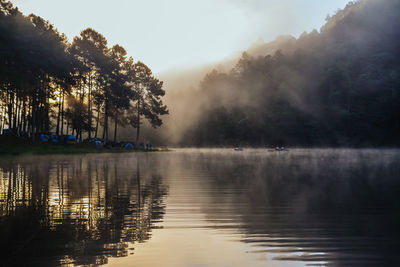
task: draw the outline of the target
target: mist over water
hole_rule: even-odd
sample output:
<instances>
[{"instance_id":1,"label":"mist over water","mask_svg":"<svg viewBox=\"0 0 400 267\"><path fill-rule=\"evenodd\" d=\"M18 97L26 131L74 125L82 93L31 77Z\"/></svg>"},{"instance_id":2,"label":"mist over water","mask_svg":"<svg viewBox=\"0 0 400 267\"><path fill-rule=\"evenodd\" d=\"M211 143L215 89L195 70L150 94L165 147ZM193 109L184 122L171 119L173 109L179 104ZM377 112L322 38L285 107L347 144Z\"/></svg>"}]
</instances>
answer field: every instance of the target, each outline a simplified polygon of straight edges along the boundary
<instances>
[{"instance_id":1,"label":"mist over water","mask_svg":"<svg viewBox=\"0 0 400 267\"><path fill-rule=\"evenodd\" d=\"M336 266L393 266L398 261L400 210L399 150L337 149L294 149L284 152L269 151L265 149L246 149L242 152L225 149L178 149L169 153L104 154L77 156L27 156L0 160L0 225L2 262L7 265L56 265L109 264L115 266L190 266L296 266L313 265Z\"/></svg>"}]
</instances>

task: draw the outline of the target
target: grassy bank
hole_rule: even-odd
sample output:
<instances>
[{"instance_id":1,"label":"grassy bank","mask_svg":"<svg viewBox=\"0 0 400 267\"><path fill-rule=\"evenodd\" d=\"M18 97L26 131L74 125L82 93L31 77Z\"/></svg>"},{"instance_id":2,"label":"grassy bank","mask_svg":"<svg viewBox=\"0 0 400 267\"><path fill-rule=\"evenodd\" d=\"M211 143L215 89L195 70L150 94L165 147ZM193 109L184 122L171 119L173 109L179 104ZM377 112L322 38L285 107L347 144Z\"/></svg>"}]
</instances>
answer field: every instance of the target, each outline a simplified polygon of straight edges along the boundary
<instances>
[{"instance_id":1,"label":"grassy bank","mask_svg":"<svg viewBox=\"0 0 400 267\"><path fill-rule=\"evenodd\" d=\"M84 144L69 145L57 144L34 144L27 142L16 141L16 140L0 138L0 156L11 155L35 155L58 154L73 154L96 153L116 153L137 152L141 152L145 153L150 152L155 152L168 151L168 149L162 149L140 150L131 150L120 148L96 148L92 145Z\"/></svg>"}]
</instances>

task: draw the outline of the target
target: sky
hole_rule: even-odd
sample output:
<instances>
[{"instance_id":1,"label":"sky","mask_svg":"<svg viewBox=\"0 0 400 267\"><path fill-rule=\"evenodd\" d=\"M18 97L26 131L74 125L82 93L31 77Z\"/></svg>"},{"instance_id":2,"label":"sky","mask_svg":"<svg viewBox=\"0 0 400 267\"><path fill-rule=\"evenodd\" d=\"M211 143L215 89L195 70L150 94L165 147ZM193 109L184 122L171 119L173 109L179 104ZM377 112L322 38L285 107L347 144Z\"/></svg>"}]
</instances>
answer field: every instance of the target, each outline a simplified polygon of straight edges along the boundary
<instances>
[{"instance_id":1,"label":"sky","mask_svg":"<svg viewBox=\"0 0 400 267\"><path fill-rule=\"evenodd\" d=\"M101 33L107 38L110 47L117 43L123 46L134 59L142 61L152 69L155 74L178 68L188 68L203 64L218 62L247 49L251 44L261 39L267 42L272 40L281 35L289 34L297 37L305 31L309 32L314 29L318 29L324 24L326 16L345 6L349 0L331 0L327 1L313 0L136 0L10 0L25 14L34 13L51 22L61 32L66 34L70 41L84 29L90 27Z\"/></svg>"}]
</instances>

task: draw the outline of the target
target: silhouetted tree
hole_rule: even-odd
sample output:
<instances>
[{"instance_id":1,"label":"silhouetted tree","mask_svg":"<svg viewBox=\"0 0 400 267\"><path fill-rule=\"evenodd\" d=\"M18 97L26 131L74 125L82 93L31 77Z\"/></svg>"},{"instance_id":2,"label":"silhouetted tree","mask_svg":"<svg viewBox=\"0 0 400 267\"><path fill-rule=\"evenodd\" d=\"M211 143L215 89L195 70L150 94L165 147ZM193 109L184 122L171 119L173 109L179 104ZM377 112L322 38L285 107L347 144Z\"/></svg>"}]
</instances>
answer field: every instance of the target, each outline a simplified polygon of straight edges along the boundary
<instances>
[{"instance_id":1,"label":"silhouetted tree","mask_svg":"<svg viewBox=\"0 0 400 267\"><path fill-rule=\"evenodd\" d=\"M141 117L144 116L154 128L160 126L162 123L160 116L161 115L169 114L167 108L162 102L161 97L165 95L165 92L162 88L162 82L157 79L153 76L151 71L146 65L141 62L135 63L136 80L131 85L133 89L136 93L136 103L131 107L131 111L130 122L137 130L136 140L139 141L140 133Z\"/></svg>"},{"instance_id":2,"label":"silhouetted tree","mask_svg":"<svg viewBox=\"0 0 400 267\"><path fill-rule=\"evenodd\" d=\"M93 129L92 124L93 111L96 110L97 115L95 132L97 137L100 118L104 119L103 127L104 137L108 140L108 126L109 116L113 117L115 123L114 140L116 140L118 123L125 124L128 118L125 112L137 94L136 87L131 87L128 83L137 83L133 60L126 58L127 53L123 47L116 45L110 49L104 36L90 28L83 30L70 44L64 34L60 34L51 23L33 14L25 16L8 1L0 0L0 127L2 131L7 126L16 134L30 132L32 141L36 140L39 132L48 132L55 128L56 134L64 134L64 117L71 124L72 128L81 139L83 132L87 132L87 137L91 138Z\"/></svg>"}]
</instances>

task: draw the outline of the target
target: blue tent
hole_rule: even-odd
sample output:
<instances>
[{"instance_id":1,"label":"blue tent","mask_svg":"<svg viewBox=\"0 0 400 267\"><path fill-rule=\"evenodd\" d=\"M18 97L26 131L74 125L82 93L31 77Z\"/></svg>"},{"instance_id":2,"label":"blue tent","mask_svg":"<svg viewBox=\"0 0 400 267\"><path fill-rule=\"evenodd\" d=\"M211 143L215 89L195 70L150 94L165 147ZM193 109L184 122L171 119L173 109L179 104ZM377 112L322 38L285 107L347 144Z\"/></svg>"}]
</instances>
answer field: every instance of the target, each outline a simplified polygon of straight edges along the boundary
<instances>
[{"instance_id":1,"label":"blue tent","mask_svg":"<svg viewBox=\"0 0 400 267\"><path fill-rule=\"evenodd\" d=\"M42 133L41 135L40 133L40 141L43 142L48 142L49 140L49 139L48 135L46 135Z\"/></svg>"},{"instance_id":2,"label":"blue tent","mask_svg":"<svg viewBox=\"0 0 400 267\"><path fill-rule=\"evenodd\" d=\"M64 138L64 142L67 144L75 144L77 141L76 137L72 135L66 135Z\"/></svg>"},{"instance_id":3,"label":"blue tent","mask_svg":"<svg viewBox=\"0 0 400 267\"><path fill-rule=\"evenodd\" d=\"M50 139L52 143L58 143L59 141L59 137L56 135L50 135Z\"/></svg>"},{"instance_id":4,"label":"blue tent","mask_svg":"<svg viewBox=\"0 0 400 267\"><path fill-rule=\"evenodd\" d=\"M127 149L134 149L134 148L133 144L129 143L125 144L124 148Z\"/></svg>"},{"instance_id":5,"label":"blue tent","mask_svg":"<svg viewBox=\"0 0 400 267\"><path fill-rule=\"evenodd\" d=\"M103 145L101 141L95 140L97 141L94 141L96 148L101 148Z\"/></svg>"}]
</instances>

